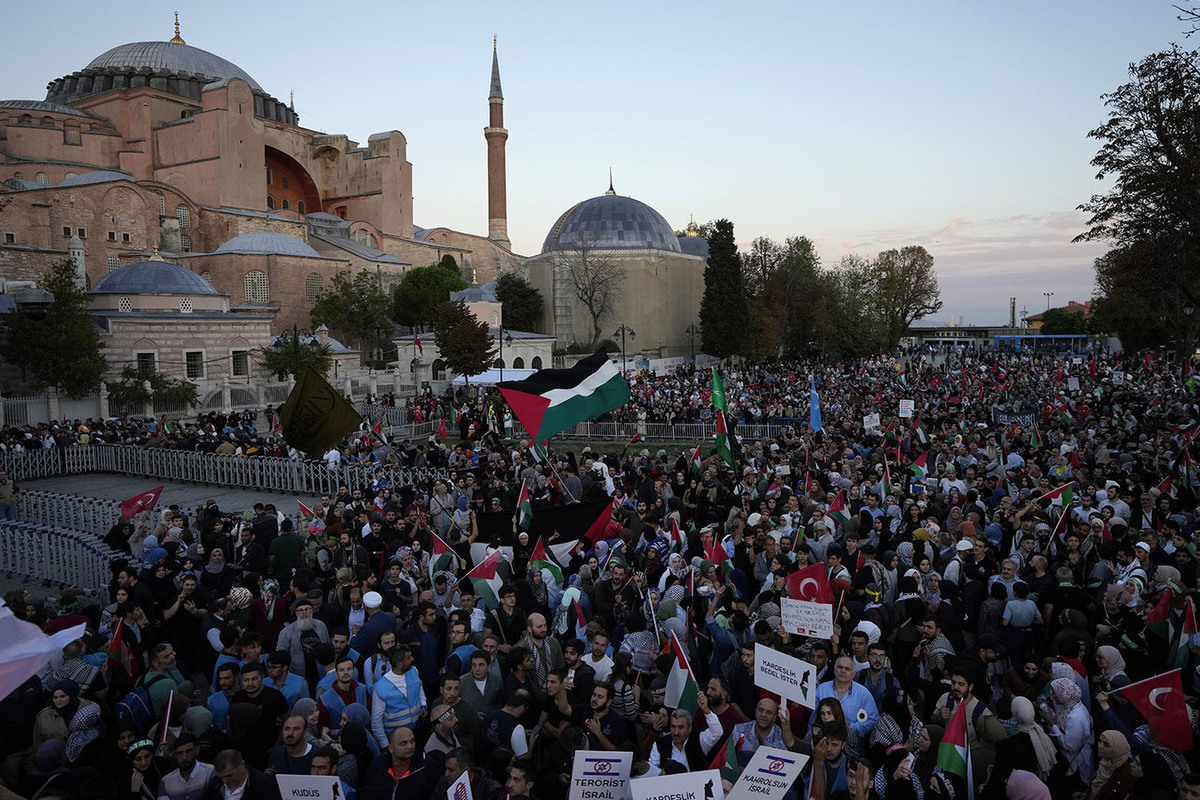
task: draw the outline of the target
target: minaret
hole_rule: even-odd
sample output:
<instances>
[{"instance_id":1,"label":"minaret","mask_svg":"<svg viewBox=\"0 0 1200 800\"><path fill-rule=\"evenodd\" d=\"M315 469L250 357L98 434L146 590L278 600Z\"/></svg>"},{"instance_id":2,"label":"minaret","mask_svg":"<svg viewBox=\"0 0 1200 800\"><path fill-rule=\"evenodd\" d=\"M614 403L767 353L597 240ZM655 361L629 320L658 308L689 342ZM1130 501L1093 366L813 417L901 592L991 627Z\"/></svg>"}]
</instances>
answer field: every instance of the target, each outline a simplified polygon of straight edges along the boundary
<instances>
[{"instance_id":1,"label":"minaret","mask_svg":"<svg viewBox=\"0 0 1200 800\"><path fill-rule=\"evenodd\" d=\"M499 69L496 40L494 36L493 59L489 100L489 123L484 132L487 143L488 219L489 238L505 243L509 242L507 233L505 143L508 137L503 120L503 99Z\"/></svg>"}]
</instances>

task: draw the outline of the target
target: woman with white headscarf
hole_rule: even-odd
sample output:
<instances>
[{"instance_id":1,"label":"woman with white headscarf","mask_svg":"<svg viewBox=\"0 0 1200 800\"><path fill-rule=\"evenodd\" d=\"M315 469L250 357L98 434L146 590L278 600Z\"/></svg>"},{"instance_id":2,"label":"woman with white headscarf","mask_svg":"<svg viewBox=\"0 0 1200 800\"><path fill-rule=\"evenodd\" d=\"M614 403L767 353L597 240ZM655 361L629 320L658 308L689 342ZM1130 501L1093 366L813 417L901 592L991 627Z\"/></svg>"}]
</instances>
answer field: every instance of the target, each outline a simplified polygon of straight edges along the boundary
<instances>
[{"instance_id":1,"label":"woman with white headscarf","mask_svg":"<svg viewBox=\"0 0 1200 800\"><path fill-rule=\"evenodd\" d=\"M1094 771L1092 751L1093 733L1091 716L1086 706L1081 702L1082 694L1077 684L1069 678L1057 678L1050 683L1054 710L1052 716L1047 715L1049 721L1053 723L1050 733L1061 749L1064 766L1055 783L1056 795L1060 790L1064 796L1079 790L1091 782Z\"/></svg>"},{"instance_id":2,"label":"woman with white headscarf","mask_svg":"<svg viewBox=\"0 0 1200 800\"><path fill-rule=\"evenodd\" d=\"M1097 748L1100 762L1090 785L1089 800L1128 800L1138 776L1135 763L1131 758L1131 747L1125 735L1116 730L1108 730L1100 735Z\"/></svg>"},{"instance_id":3,"label":"woman with white headscarf","mask_svg":"<svg viewBox=\"0 0 1200 800\"><path fill-rule=\"evenodd\" d=\"M1033 703L1024 696L1014 697L1011 704L1012 715L1017 724L1018 732L1026 734L1029 738L1037 760L1037 767L1034 771L1042 781L1047 779L1055 767L1057 755L1053 741L1037 722Z\"/></svg>"},{"instance_id":4,"label":"woman with white headscarf","mask_svg":"<svg viewBox=\"0 0 1200 800\"><path fill-rule=\"evenodd\" d=\"M1129 685L1132 681L1125 672L1126 664L1122 655L1116 647L1106 645L1098 648L1096 656L1097 664L1101 668L1100 684L1105 692L1110 692Z\"/></svg>"}]
</instances>

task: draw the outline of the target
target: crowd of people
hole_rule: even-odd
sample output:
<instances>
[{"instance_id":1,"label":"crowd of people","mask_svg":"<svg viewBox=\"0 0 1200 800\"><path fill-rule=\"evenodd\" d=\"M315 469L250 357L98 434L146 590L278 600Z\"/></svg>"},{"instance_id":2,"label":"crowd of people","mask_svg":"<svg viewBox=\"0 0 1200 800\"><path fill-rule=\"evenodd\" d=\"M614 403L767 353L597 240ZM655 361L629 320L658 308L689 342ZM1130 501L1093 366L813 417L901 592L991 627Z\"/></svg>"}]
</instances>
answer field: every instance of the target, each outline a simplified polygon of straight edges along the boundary
<instances>
[{"instance_id":1,"label":"crowd of people","mask_svg":"<svg viewBox=\"0 0 1200 800\"><path fill-rule=\"evenodd\" d=\"M425 399L420 411L477 419L464 442L429 441L401 452L445 469L445 479L392 487L381 469L370 482L304 501L304 514L288 515L269 502L236 516L207 505L191 519L173 508L143 525L117 524L106 539L130 557L115 566L109 595L96 604L71 591L50 605L16 595L5 598L16 614L50 632L85 622L88 634L1 703L4 784L21 798L215 800L279 795L271 774L335 775L346 797L438 799L465 773L475 800L567 800L575 751L631 751L638 777L707 769L723 753L726 791L759 746L786 748L810 759L788 796L820 798L1200 798L1193 731L1158 731L1121 690L1179 667L1190 721L1200 688L1200 647L1192 601L1199 577L1195 452L1199 397L1187 366L1102 352L1073 356L961 351L934 361L920 353L856 364L738 364L720 370L730 421L782 423L770 439L733 438L727 458L710 441L672 450L614 446L543 452L488 428L504 413L494 395ZM631 401L613 419L687 422L714 419L712 372L687 367L669 375L631 375ZM789 575L821 563L835 595L831 638L790 634L781 622ZM755 681L755 649L768 647L811 663L818 679L815 709L770 694ZM181 430L96 430L97 437L242 437L257 420L197 420ZM665 706L673 642L681 643L700 688L694 709ZM597 523L531 535L541 516L576 505L604 509ZM943 736L963 707L969 768L964 775L939 758ZM495 586L467 572L496 552L501 556ZM52 446L84 445L75 426ZM532 524L519 507L523 486L532 498ZM815 390L823 428L809 427ZM537 544L561 560L547 565Z\"/></svg>"}]
</instances>

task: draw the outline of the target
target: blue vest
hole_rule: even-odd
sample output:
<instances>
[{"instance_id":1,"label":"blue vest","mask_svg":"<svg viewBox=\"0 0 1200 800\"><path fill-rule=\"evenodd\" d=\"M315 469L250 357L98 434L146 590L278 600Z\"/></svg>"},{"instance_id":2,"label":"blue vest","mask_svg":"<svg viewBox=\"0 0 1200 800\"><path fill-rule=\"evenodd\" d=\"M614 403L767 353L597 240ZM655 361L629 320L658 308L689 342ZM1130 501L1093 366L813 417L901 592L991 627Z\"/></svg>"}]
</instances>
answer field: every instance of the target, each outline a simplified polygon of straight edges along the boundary
<instances>
[{"instance_id":1,"label":"blue vest","mask_svg":"<svg viewBox=\"0 0 1200 800\"><path fill-rule=\"evenodd\" d=\"M416 728L420 715L422 686L418 672L415 668L410 668L404 675L407 694L401 694L386 675L375 682L374 690L374 703L383 703L384 708L382 721L385 737L389 738L394 730L401 727Z\"/></svg>"},{"instance_id":2,"label":"blue vest","mask_svg":"<svg viewBox=\"0 0 1200 800\"><path fill-rule=\"evenodd\" d=\"M340 731L342 713L346 706L344 699L334 688L331 687L321 695L317 702L327 711L328 725L330 731L336 733ZM365 687L356 683L354 691L354 702L367 706L367 695Z\"/></svg>"}]
</instances>

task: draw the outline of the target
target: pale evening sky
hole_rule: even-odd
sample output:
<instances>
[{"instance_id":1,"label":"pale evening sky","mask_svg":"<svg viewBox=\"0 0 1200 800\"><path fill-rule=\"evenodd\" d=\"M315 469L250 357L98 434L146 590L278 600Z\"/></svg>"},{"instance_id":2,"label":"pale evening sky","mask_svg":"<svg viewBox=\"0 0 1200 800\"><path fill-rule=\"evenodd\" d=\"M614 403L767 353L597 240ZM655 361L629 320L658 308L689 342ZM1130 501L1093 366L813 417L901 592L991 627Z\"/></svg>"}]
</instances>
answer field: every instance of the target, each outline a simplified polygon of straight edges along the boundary
<instances>
[{"instance_id":1,"label":"pale evening sky","mask_svg":"<svg viewBox=\"0 0 1200 800\"><path fill-rule=\"evenodd\" d=\"M574 203L605 191L611 166L616 190L656 207L674 227L722 217L733 220L739 240L807 234L828 266L849 251L866 255L909 244L923 244L935 257L945 308L932 322L955 316L977 324L1005 322L1010 295L1031 313L1045 308L1047 290L1055 305L1091 297L1093 258L1107 248L1069 243L1084 228L1075 207L1101 188L1089 163L1097 147L1085 134L1106 117L1099 96L1126 81L1128 64L1184 38L1171 3L1159 0L1019 1L986 4L951 1L715 3L332 3L180 3L183 39L238 64L278 99L293 91L302 125L364 142L371 133L399 129L407 137L417 224L487 233L484 138L493 34L498 36L507 129L509 235L517 253L533 255L559 214ZM159 2L82 3L53 0L9 8L0 67L0 99L43 99L47 81L73 72L118 43L171 38L173 7Z\"/></svg>"}]
</instances>

